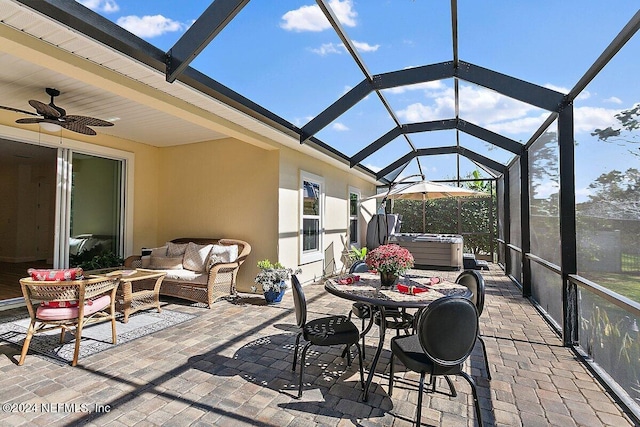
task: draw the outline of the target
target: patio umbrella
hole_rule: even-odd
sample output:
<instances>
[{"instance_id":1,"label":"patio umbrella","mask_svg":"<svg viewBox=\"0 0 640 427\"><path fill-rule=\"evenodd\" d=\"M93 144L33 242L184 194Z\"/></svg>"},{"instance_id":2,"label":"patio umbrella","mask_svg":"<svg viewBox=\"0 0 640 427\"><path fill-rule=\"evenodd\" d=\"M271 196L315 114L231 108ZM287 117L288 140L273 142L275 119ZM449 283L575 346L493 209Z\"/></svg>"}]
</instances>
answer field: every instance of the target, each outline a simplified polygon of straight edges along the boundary
<instances>
[{"instance_id":1,"label":"patio umbrella","mask_svg":"<svg viewBox=\"0 0 640 427\"><path fill-rule=\"evenodd\" d=\"M425 180L400 186L391 189L386 193L378 194L370 198L396 199L419 200L423 200L423 233L426 228L425 213L425 205L426 200L436 199L449 197L488 196L488 194L462 187L452 186Z\"/></svg>"}]
</instances>

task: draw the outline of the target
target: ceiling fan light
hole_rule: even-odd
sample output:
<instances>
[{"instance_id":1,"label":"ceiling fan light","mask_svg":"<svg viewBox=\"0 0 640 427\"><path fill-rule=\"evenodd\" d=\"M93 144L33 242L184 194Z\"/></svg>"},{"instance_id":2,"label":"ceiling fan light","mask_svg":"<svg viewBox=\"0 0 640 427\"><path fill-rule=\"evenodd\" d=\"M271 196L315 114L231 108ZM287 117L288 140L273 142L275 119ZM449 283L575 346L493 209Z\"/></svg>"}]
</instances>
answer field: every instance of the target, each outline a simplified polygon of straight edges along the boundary
<instances>
[{"instance_id":1,"label":"ceiling fan light","mask_svg":"<svg viewBox=\"0 0 640 427\"><path fill-rule=\"evenodd\" d=\"M46 122L40 122L39 125L42 130L49 132L58 132L63 128L59 125L54 123Z\"/></svg>"}]
</instances>

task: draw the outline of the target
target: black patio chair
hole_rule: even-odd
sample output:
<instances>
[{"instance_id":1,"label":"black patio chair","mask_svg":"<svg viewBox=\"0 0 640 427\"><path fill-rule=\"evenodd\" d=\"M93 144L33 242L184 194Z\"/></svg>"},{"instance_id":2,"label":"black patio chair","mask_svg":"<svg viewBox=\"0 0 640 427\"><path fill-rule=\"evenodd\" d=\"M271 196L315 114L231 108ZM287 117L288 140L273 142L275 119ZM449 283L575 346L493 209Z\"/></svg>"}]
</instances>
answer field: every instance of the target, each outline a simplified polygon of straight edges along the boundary
<instances>
[{"instance_id":1,"label":"black patio chair","mask_svg":"<svg viewBox=\"0 0 640 427\"><path fill-rule=\"evenodd\" d=\"M303 376L307 351L311 345L323 346L346 345L347 366L351 366L351 358L349 350L351 345L355 345L358 350L359 360L360 380L362 388L364 389L364 382L362 350L359 344L359 333L357 327L345 316L330 316L307 321L307 308L305 296L301 285L295 274L291 278L297 325L301 329L296 338L292 367L292 371L295 371L299 346L301 337L307 342L302 351L300 363L300 374L298 398L302 397L303 381Z\"/></svg>"},{"instance_id":2,"label":"black patio chair","mask_svg":"<svg viewBox=\"0 0 640 427\"><path fill-rule=\"evenodd\" d=\"M463 365L471 353L478 335L478 318L476 306L467 298L461 297L443 297L430 304L419 316L416 334L391 338L391 345L392 355L390 360L389 389L388 393L390 397L393 391L394 359L398 358L408 369L420 373L416 419L415 425L420 426L422 403L425 375L430 373L431 392L435 392L435 382L437 376L444 376L450 388L452 397L458 396L448 375L455 375L462 376L471 386L478 424L482 426L481 412L479 404L475 382L463 369Z\"/></svg>"},{"instance_id":3,"label":"black patio chair","mask_svg":"<svg viewBox=\"0 0 640 427\"><path fill-rule=\"evenodd\" d=\"M485 295L485 284L483 276L477 270L464 270L457 278L455 282L466 287L471 291L472 295L471 300L476 306L478 312L478 316L482 315L484 305ZM482 347L487 375L487 379L491 381L491 376L486 349L486 346L478 331L478 340Z\"/></svg>"}]
</instances>

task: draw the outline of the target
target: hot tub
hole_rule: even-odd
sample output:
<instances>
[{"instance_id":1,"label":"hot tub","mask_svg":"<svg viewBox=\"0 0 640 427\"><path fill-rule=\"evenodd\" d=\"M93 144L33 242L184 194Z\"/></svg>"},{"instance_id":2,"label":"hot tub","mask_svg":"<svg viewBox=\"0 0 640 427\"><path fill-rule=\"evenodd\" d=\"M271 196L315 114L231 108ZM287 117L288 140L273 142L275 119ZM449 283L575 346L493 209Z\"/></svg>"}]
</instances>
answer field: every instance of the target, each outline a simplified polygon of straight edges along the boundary
<instances>
[{"instance_id":1,"label":"hot tub","mask_svg":"<svg viewBox=\"0 0 640 427\"><path fill-rule=\"evenodd\" d=\"M416 267L421 268L456 270L463 268L463 239L462 235L446 234L397 233L389 236L388 243L395 243L409 250L413 255Z\"/></svg>"}]
</instances>

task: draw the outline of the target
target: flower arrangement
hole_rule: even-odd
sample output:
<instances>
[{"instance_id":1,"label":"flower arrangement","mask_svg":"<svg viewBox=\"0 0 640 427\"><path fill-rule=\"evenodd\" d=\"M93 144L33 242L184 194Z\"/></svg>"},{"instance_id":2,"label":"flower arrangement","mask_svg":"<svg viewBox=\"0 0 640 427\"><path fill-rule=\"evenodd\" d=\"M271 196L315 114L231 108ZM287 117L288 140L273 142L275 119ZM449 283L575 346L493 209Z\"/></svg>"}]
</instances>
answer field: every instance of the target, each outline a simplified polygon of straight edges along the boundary
<instances>
[{"instance_id":1,"label":"flower arrangement","mask_svg":"<svg viewBox=\"0 0 640 427\"><path fill-rule=\"evenodd\" d=\"M292 274L299 274L301 269L294 270L290 268L286 268L278 262L272 263L267 259L259 261L257 265L261 270L255 278L255 283L261 285L263 292L273 291L278 292L285 290L288 286L287 282L290 278ZM252 291L254 292L258 289L257 286L252 286Z\"/></svg>"},{"instance_id":2,"label":"flower arrangement","mask_svg":"<svg viewBox=\"0 0 640 427\"><path fill-rule=\"evenodd\" d=\"M403 273L414 265L414 259L412 255L407 249L395 244L386 244L378 247L367 253L365 262L370 269L374 269L381 273L391 273L397 275Z\"/></svg>"}]
</instances>

